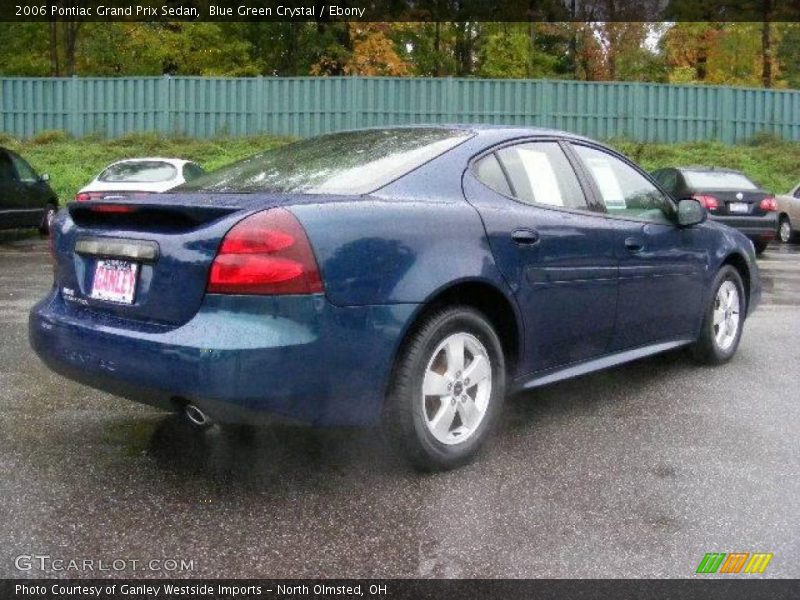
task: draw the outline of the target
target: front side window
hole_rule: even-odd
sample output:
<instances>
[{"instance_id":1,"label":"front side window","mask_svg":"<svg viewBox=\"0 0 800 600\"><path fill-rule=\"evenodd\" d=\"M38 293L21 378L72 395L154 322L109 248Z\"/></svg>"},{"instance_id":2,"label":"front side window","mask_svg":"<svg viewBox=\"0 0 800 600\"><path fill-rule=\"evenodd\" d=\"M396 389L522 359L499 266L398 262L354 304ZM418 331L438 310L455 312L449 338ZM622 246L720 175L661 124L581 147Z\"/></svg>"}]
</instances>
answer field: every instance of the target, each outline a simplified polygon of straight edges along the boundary
<instances>
[{"instance_id":1,"label":"front side window","mask_svg":"<svg viewBox=\"0 0 800 600\"><path fill-rule=\"evenodd\" d=\"M20 157L14 154L10 154L12 161L19 177L22 181L30 183L38 180L38 176L34 169L30 165L29 163Z\"/></svg>"},{"instance_id":2,"label":"front side window","mask_svg":"<svg viewBox=\"0 0 800 600\"><path fill-rule=\"evenodd\" d=\"M177 170L172 164L161 161L132 161L128 162L123 162L112 165L102 172L98 178L99 181L121 183L155 183L167 181L175 178L177 174Z\"/></svg>"},{"instance_id":3,"label":"front side window","mask_svg":"<svg viewBox=\"0 0 800 600\"><path fill-rule=\"evenodd\" d=\"M574 145L575 150L585 165L599 192L608 213L612 215L662 222L671 219L674 207L667 197L642 174L620 159L600 150L581 145Z\"/></svg>"},{"instance_id":4,"label":"front side window","mask_svg":"<svg viewBox=\"0 0 800 600\"><path fill-rule=\"evenodd\" d=\"M469 139L475 134L467 130L438 127L416 127L345 132L325 135L281 146L214 171L178 187L173 191L192 191L226 193L273 192L296 192L326 194L366 194L380 188Z\"/></svg>"},{"instance_id":5,"label":"front side window","mask_svg":"<svg viewBox=\"0 0 800 600\"><path fill-rule=\"evenodd\" d=\"M579 183L567 158L557 142L533 142L503 148L497 152L498 159L502 164L507 174L513 196L522 202L578 209L587 209L586 201Z\"/></svg>"}]
</instances>

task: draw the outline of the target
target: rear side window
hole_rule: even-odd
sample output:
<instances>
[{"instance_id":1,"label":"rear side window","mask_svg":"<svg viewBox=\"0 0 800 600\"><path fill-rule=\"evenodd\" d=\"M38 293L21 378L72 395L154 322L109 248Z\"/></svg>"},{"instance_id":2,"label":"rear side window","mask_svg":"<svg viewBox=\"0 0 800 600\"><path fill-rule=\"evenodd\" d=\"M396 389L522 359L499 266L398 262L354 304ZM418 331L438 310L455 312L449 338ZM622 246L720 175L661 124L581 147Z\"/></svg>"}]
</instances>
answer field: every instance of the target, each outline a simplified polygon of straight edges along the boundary
<instances>
[{"instance_id":1,"label":"rear side window","mask_svg":"<svg viewBox=\"0 0 800 600\"><path fill-rule=\"evenodd\" d=\"M12 161L10 155L5 152L0 151L0 181L10 182L18 179L17 173Z\"/></svg>"},{"instance_id":2,"label":"rear side window","mask_svg":"<svg viewBox=\"0 0 800 600\"><path fill-rule=\"evenodd\" d=\"M154 183L168 181L175 178L177 174L177 170L172 164L161 161L137 161L133 162L125 162L112 165L102 172L97 180L105 182L136 183Z\"/></svg>"},{"instance_id":3,"label":"rear side window","mask_svg":"<svg viewBox=\"0 0 800 600\"><path fill-rule=\"evenodd\" d=\"M708 190L712 191L721 190L755 190L759 187L744 175L740 173L719 171L684 171L683 173L689 187L696 190Z\"/></svg>"},{"instance_id":4,"label":"rear side window","mask_svg":"<svg viewBox=\"0 0 800 600\"><path fill-rule=\"evenodd\" d=\"M265 192L295 192L357 195L375 191L462 143L474 135L471 131L438 127L413 127L392 129L353 131L320 136L278 147L214 171L178 187L173 191L197 191L230 193Z\"/></svg>"},{"instance_id":5,"label":"rear side window","mask_svg":"<svg viewBox=\"0 0 800 600\"><path fill-rule=\"evenodd\" d=\"M660 185L669 192L674 194L678 186L678 177L676 171L669 169L664 169L653 173L653 176Z\"/></svg>"},{"instance_id":6,"label":"rear side window","mask_svg":"<svg viewBox=\"0 0 800 600\"><path fill-rule=\"evenodd\" d=\"M475 166L475 175L480 181L492 189L502 194L511 196L512 192L505 175L496 157L493 153L479 160Z\"/></svg>"},{"instance_id":7,"label":"rear side window","mask_svg":"<svg viewBox=\"0 0 800 600\"><path fill-rule=\"evenodd\" d=\"M186 163L183 167L183 176L185 181L191 181L205 174L205 170L198 165L194 163Z\"/></svg>"},{"instance_id":8,"label":"rear side window","mask_svg":"<svg viewBox=\"0 0 800 600\"><path fill-rule=\"evenodd\" d=\"M38 180L38 176L34 169L30 165L29 163L16 154L11 153L10 155L19 177L22 181L29 182L34 182Z\"/></svg>"},{"instance_id":9,"label":"rear side window","mask_svg":"<svg viewBox=\"0 0 800 600\"><path fill-rule=\"evenodd\" d=\"M508 174L513 195L522 202L578 209L587 209L585 197L569 162L558 143L554 142L533 142L503 148L497 152L497 156Z\"/></svg>"}]
</instances>

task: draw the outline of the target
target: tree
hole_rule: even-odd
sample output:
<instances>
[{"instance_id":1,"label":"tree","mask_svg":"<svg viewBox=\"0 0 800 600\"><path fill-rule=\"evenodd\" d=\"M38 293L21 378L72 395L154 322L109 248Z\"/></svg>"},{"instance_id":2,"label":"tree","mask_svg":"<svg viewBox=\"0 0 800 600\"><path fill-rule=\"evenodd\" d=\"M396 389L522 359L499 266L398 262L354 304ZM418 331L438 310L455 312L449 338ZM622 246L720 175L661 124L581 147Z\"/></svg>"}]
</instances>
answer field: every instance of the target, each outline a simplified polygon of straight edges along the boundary
<instances>
[{"instance_id":1,"label":"tree","mask_svg":"<svg viewBox=\"0 0 800 600\"><path fill-rule=\"evenodd\" d=\"M341 24L340 32L325 49L322 54L311 67L311 75L367 75L404 76L411 74L411 69L402 52L398 51L397 45L392 36L393 31L391 23L370 23L349 22Z\"/></svg>"}]
</instances>

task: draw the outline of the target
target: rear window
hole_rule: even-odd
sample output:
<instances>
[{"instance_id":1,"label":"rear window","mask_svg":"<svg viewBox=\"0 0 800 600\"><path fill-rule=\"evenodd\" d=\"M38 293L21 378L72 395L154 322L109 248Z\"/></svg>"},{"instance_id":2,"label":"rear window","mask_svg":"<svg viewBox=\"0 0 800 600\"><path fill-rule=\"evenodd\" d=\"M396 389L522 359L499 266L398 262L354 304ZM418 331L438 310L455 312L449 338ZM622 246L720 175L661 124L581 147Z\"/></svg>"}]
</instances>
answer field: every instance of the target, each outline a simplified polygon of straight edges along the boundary
<instances>
[{"instance_id":1,"label":"rear window","mask_svg":"<svg viewBox=\"0 0 800 600\"><path fill-rule=\"evenodd\" d=\"M758 189L756 185L744 175L740 173L705 171L684 171L683 175L689 187L698 190L751 190Z\"/></svg>"},{"instance_id":2,"label":"rear window","mask_svg":"<svg viewBox=\"0 0 800 600\"><path fill-rule=\"evenodd\" d=\"M122 182L153 183L167 181L176 177L177 171L175 167L169 163L158 161L138 161L134 162L129 162L119 163L112 165L102 172L98 179L99 181L108 182Z\"/></svg>"},{"instance_id":3,"label":"rear window","mask_svg":"<svg viewBox=\"0 0 800 600\"><path fill-rule=\"evenodd\" d=\"M326 194L362 194L376 190L461 143L473 135L469 131L441 128L409 128L345 132L326 135L297 142L269 150L202 176L177 188L172 191L198 191L231 193L264 192L300 192Z\"/></svg>"}]
</instances>

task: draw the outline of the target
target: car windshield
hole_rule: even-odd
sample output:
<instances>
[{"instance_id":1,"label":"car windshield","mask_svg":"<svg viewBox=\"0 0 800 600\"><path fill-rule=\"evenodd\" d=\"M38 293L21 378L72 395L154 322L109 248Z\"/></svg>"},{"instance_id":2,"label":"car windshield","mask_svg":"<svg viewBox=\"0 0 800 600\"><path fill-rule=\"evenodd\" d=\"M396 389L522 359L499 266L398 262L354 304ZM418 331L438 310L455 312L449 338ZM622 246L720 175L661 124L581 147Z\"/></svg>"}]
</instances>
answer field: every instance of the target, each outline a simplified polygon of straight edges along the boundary
<instances>
[{"instance_id":1,"label":"car windshield","mask_svg":"<svg viewBox=\"0 0 800 600\"><path fill-rule=\"evenodd\" d=\"M114 164L108 167L98 178L99 181L108 182L125 182L148 183L164 182L173 179L177 174L177 170L172 164L161 161L131 161Z\"/></svg>"},{"instance_id":2,"label":"car windshield","mask_svg":"<svg viewBox=\"0 0 800 600\"><path fill-rule=\"evenodd\" d=\"M684 171L684 176L689 187L698 190L753 190L757 189L757 185L750 180L743 174L734 172L716 171Z\"/></svg>"},{"instance_id":3,"label":"car windshield","mask_svg":"<svg viewBox=\"0 0 800 600\"><path fill-rule=\"evenodd\" d=\"M198 191L232 193L243 193L264 191L279 192L300 192L324 194L363 194L376 190L461 143L472 136L472 132L457 129L437 128L399 128L395 129L355 131L324 135L275 148L207 174L178 187L173 191Z\"/></svg>"}]
</instances>

